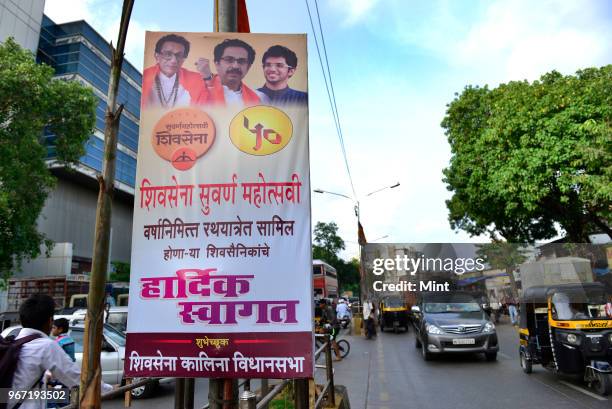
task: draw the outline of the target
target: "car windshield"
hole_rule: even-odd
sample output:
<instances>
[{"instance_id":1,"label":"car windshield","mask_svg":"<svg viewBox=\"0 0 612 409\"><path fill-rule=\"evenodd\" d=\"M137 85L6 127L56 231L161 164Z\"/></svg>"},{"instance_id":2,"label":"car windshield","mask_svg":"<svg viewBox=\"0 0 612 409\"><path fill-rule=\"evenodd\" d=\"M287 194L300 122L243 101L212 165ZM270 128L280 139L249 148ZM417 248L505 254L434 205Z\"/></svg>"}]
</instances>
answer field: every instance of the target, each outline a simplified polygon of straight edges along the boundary
<instances>
[{"instance_id":1,"label":"car windshield","mask_svg":"<svg viewBox=\"0 0 612 409\"><path fill-rule=\"evenodd\" d=\"M104 335L110 340L119 346L124 347L125 347L126 343L126 339L124 334L110 325L106 325L104 328Z\"/></svg>"},{"instance_id":2,"label":"car windshield","mask_svg":"<svg viewBox=\"0 0 612 409\"><path fill-rule=\"evenodd\" d=\"M395 298L391 298L383 301L383 306L386 308L400 308L405 307L405 303L400 299Z\"/></svg>"},{"instance_id":3,"label":"car windshield","mask_svg":"<svg viewBox=\"0 0 612 409\"><path fill-rule=\"evenodd\" d=\"M555 293L552 297L552 314L554 319L559 320L578 320L601 319L612 319L612 300L608 299L601 293L581 294L575 296L563 293Z\"/></svg>"},{"instance_id":4,"label":"car windshield","mask_svg":"<svg viewBox=\"0 0 612 409\"><path fill-rule=\"evenodd\" d=\"M424 309L426 313L454 313L473 312L477 312L481 311L478 303L474 302L431 302L425 304Z\"/></svg>"},{"instance_id":5,"label":"car windshield","mask_svg":"<svg viewBox=\"0 0 612 409\"><path fill-rule=\"evenodd\" d=\"M125 347L126 343L125 335L119 331L108 325L105 324L103 332L104 337L120 347ZM72 327L70 334L71 338L75 341L75 353L83 353L84 333L84 328L78 327Z\"/></svg>"},{"instance_id":6,"label":"car windshield","mask_svg":"<svg viewBox=\"0 0 612 409\"><path fill-rule=\"evenodd\" d=\"M109 312L107 319L107 324L111 325L117 329L122 332L126 332L127 322L127 313L123 312Z\"/></svg>"}]
</instances>

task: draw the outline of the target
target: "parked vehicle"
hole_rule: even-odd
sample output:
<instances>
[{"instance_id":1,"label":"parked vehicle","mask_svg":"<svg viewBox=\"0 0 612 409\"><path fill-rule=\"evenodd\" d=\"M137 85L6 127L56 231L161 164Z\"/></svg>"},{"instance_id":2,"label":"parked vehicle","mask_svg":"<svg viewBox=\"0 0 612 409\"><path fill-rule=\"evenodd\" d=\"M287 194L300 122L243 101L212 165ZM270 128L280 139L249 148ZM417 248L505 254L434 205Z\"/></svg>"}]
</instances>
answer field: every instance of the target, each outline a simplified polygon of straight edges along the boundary
<instances>
[{"instance_id":1,"label":"parked vehicle","mask_svg":"<svg viewBox=\"0 0 612 409\"><path fill-rule=\"evenodd\" d=\"M111 307L104 311L104 322L113 326L117 330L121 332L125 333L127 328L127 321L128 307ZM87 309L81 309L74 312L69 320L71 324L77 326L84 325L85 320L87 313Z\"/></svg>"},{"instance_id":2,"label":"parked vehicle","mask_svg":"<svg viewBox=\"0 0 612 409\"><path fill-rule=\"evenodd\" d=\"M392 296L387 296L380 301L379 308L379 321L381 333L387 328L391 328L397 334L401 328L404 331L408 331L409 326L408 307L405 301L398 297Z\"/></svg>"},{"instance_id":3,"label":"parked vehicle","mask_svg":"<svg viewBox=\"0 0 612 409\"><path fill-rule=\"evenodd\" d=\"M335 299L338 294L338 281L336 269L324 261L315 259L313 262L313 285L315 298L330 298Z\"/></svg>"},{"instance_id":4,"label":"parked vehicle","mask_svg":"<svg viewBox=\"0 0 612 409\"><path fill-rule=\"evenodd\" d=\"M521 366L524 372L530 374L533 370L533 364L539 364L555 373L581 375L590 387L603 396L612 392L612 313L605 308L610 302L610 294L606 294L605 287L600 283L584 283L582 284L566 284L547 286L537 286L526 289L520 301L519 330L520 342L519 353Z\"/></svg>"},{"instance_id":5,"label":"parked vehicle","mask_svg":"<svg viewBox=\"0 0 612 409\"><path fill-rule=\"evenodd\" d=\"M478 301L470 294L466 292L454 292L450 293L433 292L429 293L422 293L417 305L411 308L414 314L415 340L415 348L421 348L423 360L430 360L432 356L444 353L483 353L488 361L496 360L499 348L495 325L491 322Z\"/></svg>"},{"instance_id":6,"label":"parked vehicle","mask_svg":"<svg viewBox=\"0 0 612 409\"><path fill-rule=\"evenodd\" d=\"M117 306L128 306L129 298L129 294L119 294L117 297Z\"/></svg>"},{"instance_id":7,"label":"parked vehicle","mask_svg":"<svg viewBox=\"0 0 612 409\"><path fill-rule=\"evenodd\" d=\"M18 311L21 304L33 294L42 293L50 295L54 300L57 309L66 309L63 314L70 314L75 310L67 310L71 308L86 308L86 296L84 300L82 295L87 295L89 287L89 277L84 275L71 275L69 276L46 277L32 278L12 278L8 280L7 299L7 311ZM81 297L72 297L76 295L81 295Z\"/></svg>"},{"instance_id":8,"label":"parked vehicle","mask_svg":"<svg viewBox=\"0 0 612 409\"><path fill-rule=\"evenodd\" d=\"M105 322L110 325L111 325L120 331L125 333L127 328L127 324L128 306L121 306L119 307L111 307L108 311L105 318Z\"/></svg>"}]
</instances>

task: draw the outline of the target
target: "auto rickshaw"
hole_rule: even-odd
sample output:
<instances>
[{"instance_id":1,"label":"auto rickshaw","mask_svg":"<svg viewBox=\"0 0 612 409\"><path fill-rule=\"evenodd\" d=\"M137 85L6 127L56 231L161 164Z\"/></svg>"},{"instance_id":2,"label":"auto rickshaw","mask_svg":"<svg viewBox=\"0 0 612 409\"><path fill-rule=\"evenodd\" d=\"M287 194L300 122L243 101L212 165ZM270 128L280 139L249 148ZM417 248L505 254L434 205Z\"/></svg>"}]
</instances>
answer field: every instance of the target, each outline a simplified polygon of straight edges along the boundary
<instances>
[{"instance_id":1,"label":"auto rickshaw","mask_svg":"<svg viewBox=\"0 0 612 409\"><path fill-rule=\"evenodd\" d=\"M392 328L395 333L399 332L400 328L402 328L404 332L408 331L408 325L409 327L408 319L409 309L407 303L399 297L388 296L383 298L380 302L379 307L379 321L381 332L384 332L385 328Z\"/></svg>"},{"instance_id":2,"label":"auto rickshaw","mask_svg":"<svg viewBox=\"0 0 612 409\"><path fill-rule=\"evenodd\" d=\"M555 373L582 376L585 382L598 393L604 396L612 392L612 319L611 298L601 283L583 283L532 287L525 290L520 302L520 327L519 331L520 341L519 353L521 367L526 374L532 373L532 364L539 364Z\"/></svg>"}]
</instances>

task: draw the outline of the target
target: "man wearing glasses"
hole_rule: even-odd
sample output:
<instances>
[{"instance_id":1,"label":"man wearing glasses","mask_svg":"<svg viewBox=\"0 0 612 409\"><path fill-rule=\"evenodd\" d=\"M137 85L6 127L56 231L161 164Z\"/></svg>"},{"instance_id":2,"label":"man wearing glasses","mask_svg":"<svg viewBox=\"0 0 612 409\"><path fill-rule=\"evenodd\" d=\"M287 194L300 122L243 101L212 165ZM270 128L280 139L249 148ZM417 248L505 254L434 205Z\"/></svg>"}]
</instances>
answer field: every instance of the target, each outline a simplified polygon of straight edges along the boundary
<instances>
[{"instance_id":1,"label":"man wearing glasses","mask_svg":"<svg viewBox=\"0 0 612 409\"><path fill-rule=\"evenodd\" d=\"M144 70L142 86L142 106L147 107L155 107L172 108L181 106L205 104L209 96L204 80L199 72L193 72L181 67L189 54L190 44L184 37L173 34L162 36L157 42L155 48L155 65Z\"/></svg>"},{"instance_id":2,"label":"man wearing glasses","mask_svg":"<svg viewBox=\"0 0 612 409\"><path fill-rule=\"evenodd\" d=\"M255 58L255 51L250 45L243 41L238 39L226 39L221 43L216 45L214 49L214 59L217 75L212 76L208 60L200 58L196 64L200 73L205 81L211 95L210 96L209 102L213 104L224 105L237 105L244 106L260 104L265 96L247 87L242 81L248 72Z\"/></svg>"},{"instance_id":3,"label":"man wearing glasses","mask_svg":"<svg viewBox=\"0 0 612 409\"><path fill-rule=\"evenodd\" d=\"M271 104L280 106L289 105L306 105L308 98L307 93L292 89L288 85L288 81L294 74L298 63L296 54L292 50L280 45L276 45L269 48L264 54L262 60L264 74L266 81L265 85L257 90L267 96Z\"/></svg>"}]
</instances>

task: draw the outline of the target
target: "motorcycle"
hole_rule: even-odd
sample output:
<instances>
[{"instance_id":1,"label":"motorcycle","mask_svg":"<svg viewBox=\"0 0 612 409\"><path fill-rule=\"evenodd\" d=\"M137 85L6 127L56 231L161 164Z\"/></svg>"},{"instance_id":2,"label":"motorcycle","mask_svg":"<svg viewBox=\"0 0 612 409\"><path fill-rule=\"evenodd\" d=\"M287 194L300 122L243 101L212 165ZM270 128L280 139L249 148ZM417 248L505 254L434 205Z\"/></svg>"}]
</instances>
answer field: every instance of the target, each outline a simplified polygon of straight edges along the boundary
<instances>
[{"instance_id":1,"label":"motorcycle","mask_svg":"<svg viewBox=\"0 0 612 409\"><path fill-rule=\"evenodd\" d=\"M350 315L349 314L345 314L343 315L338 317L338 320L342 328L345 329L350 325L351 319Z\"/></svg>"}]
</instances>

